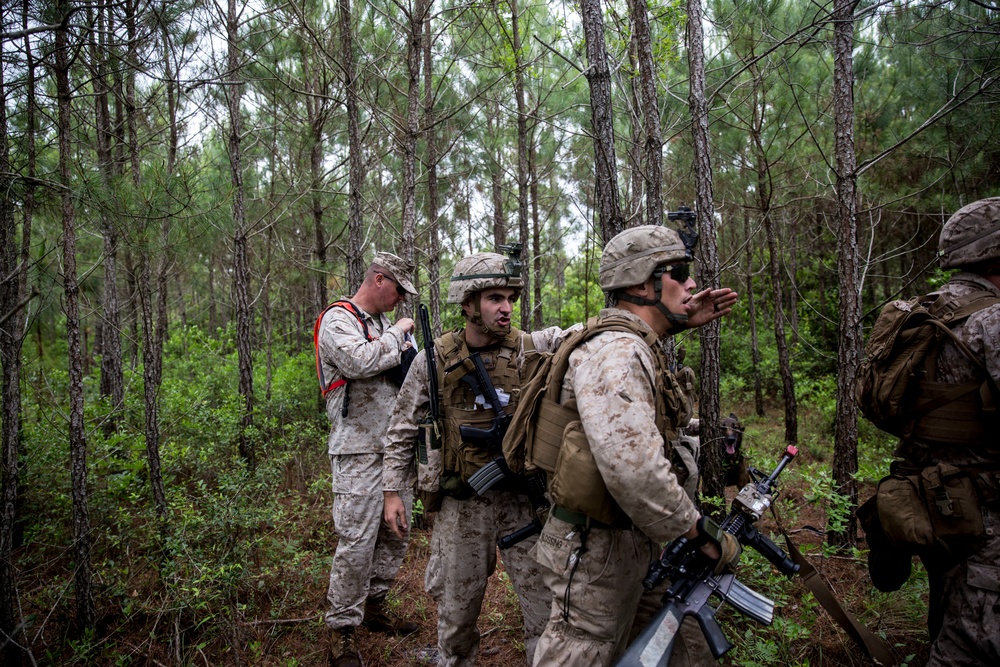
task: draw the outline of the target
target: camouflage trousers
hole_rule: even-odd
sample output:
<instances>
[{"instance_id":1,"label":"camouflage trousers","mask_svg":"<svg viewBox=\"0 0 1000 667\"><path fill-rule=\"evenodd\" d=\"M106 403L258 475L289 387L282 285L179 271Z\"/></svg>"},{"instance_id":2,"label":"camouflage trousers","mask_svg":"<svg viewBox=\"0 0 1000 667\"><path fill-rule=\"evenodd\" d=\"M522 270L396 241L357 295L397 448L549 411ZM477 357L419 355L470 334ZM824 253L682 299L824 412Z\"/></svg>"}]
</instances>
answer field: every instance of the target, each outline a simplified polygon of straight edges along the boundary
<instances>
[{"instance_id":1,"label":"camouflage trousers","mask_svg":"<svg viewBox=\"0 0 1000 667\"><path fill-rule=\"evenodd\" d=\"M535 515L526 497L506 491L488 491L483 495L464 500L445 497L434 523L431 541L431 554L426 573L425 586L438 605L438 647L440 667L470 667L474 665L480 639L477 623L489 577L495 572L498 549L496 539L527 525ZM525 650L529 663L547 616L548 598L542 583L540 569L529 554L536 538L532 538L501 552L503 563L520 603L524 629Z\"/></svg>"},{"instance_id":2,"label":"camouflage trousers","mask_svg":"<svg viewBox=\"0 0 1000 667\"><path fill-rule=\"evenodd\" d=\"M660 553L654 542L639 531L591 528L585 537L570 524L550 515L534 551L535 558L542 565L544 581L550 592L551 606L548 622L538 644L533 663L534 667L609 666L618 660L625 651L643 592L642 582L651 561ZM671 667L714 664L698 625L686 619L672 653ZM659 606L657 597L648 598L646 623Z\"/></svg>"},{"instance_id":3,"label":"camouflage trousers","mask_svg":"<svg viewBox=\"0 0 1000 667\"><path fill-rule=\"evenodd\" d=\"M941 627L933 644L927 667L972 667L1000 665L1000 516L994 511L985 513L984 526L987 531L987 539L972 556L944 572L942 578L940 606L944 612ZM931 606L936 602L932 595Z\"/></svg>"},{"instance_id":4,"label":"camouflage trousers","mask_svg":"<svg viewBox=\"0 0 1000 667\"><path fill-rule=\"evenodd\" d=\"M327 597L330 606L324 616L325 623L329 628L358 627L363 620L365 600L370 597L383 597L389 590L405 556L407 540L400 540L382 520L383 504L382 481L382 454L351 454L331 457L334 499L332 514L338 541L330 573ZM412 508L412 490L400 491L408 514Z\"/></svg>"}]
</instances>

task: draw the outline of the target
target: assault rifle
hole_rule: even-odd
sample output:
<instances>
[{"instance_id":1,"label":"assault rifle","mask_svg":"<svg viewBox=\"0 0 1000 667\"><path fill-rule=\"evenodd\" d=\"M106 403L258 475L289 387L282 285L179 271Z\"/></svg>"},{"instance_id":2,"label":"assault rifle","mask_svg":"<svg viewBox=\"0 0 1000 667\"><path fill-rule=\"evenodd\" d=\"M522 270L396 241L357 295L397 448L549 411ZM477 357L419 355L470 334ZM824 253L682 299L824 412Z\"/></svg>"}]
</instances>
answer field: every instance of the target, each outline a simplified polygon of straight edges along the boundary
<instances>
[{"instance_id":1,"label":"assault rifle","mask_svg":"<svg viewBox=\"0 0 1000 667\"><path fill-rule=\"evenodd\" d=\"M541 533L543 526L542 521L539 517L547 513L551 505L546 494L546 474L542 472L523 477L526 483L528 496L536 517L528 524L507 535L498 538L497 544L500 549L505 550L533 536Z\"/></svg>"},{"instance_id":2,"label":"assault rifle","mask_svg":"<svg viewBox=\"0 0 1000 667\"><path fill-rule=\"evenodd\" d=\"M685 615L694 617L700 625L714 657L718 659L734 646L726 638L715 618L715 610L707 603L713 594L745 615L765 625L773 621L774 602L741 584L730 571L714 575L715 565L689 540L682 536L670 543L663 551L659 560L652 563L643 584L646 590L653 590L669 577L671 584L663 597L664 605L650 623L628 648L616 667L667 667L674 642ZM782 573L791 577L800 568L772 541L756 529L753 525L772 504L777 494L775 480L784 468L797 455L797 449L789 444L777 466L767 477L758 481L764 474L755 468L748 469L754 480L741 490L732 504L731 512L719 527L737 538L741 545L752 547L768 559Z\"/></svg>"},{"instance_id":3,"label":"assault rifle","mask_svg":"<svg viewBox=\"0 0 1000 667\"><path fill-rule=\"evenodd\" d=\"M438 383L434 341L430 323L428 307L424 304L419 305L419 316L422 335L424 342L428 376L429 392L429 413L419 424L425 431L424 437L419 440L417 451L419 463L428 464L427 449L427 442L429 438L431 449L441 449L441 439L439 427L440 421L440 409L438 391Z\"/></svg>"},{"instance_id":4,"label":"assault rifle","mask_svg":"<svg viewBox=\"0 0 1000 667\"><path fill-rule=\"evenodd\" d=\"M446 371L451 372L462 365L468 372L460 379L470 385L476 396L483 396L494 413L491 429L482 429L466 425L460 425L460 434L463 441L486 445L494 459L470 476L468 483L479 496L485 493L491 486L511 473L502 454L502 441L512 417L507 413L487 372L479 352L472 352L468 357L449 367Z\"/></svg>"}]
</instances>

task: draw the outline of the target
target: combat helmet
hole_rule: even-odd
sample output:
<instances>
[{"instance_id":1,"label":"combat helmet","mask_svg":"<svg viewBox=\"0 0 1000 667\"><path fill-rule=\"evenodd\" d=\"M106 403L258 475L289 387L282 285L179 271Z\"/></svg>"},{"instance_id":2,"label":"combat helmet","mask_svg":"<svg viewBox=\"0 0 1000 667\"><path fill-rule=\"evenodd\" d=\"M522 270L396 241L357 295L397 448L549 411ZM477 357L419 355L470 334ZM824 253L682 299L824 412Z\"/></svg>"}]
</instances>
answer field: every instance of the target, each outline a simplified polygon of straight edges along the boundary
<instances>
[{"instance_id":1,"label":"combat helmet","mask_svg":"<svg viewBox=\"0 0 1000 667\"><path fill-rule=\"evenodd\" d=\"M938 255L941 267L945 269L970 266L1000 259L1000 197L993 197L974 202L963 207L953 214L944 225L939 238Z\"/></svg>"},{"instance_id":2,"label":"combat helmet","mask_svg":"<svg viewBox=\"0 0 1000 667\"><path fill-rule=\"evenodd\" d=\"M677 231L659 225L645 225L627 229L612 238L605 246L599 267L599 284L603 291L610 292L643 283L660 266L680 262L688 262L692 260L692 253L684 243Z\"/></svg>"},{"instance_id":3,"label":"combat helmet","mask_svg":"<svg viewBox=\"0 0 1000 667\"><path fill-rule=\"evenodd\" d=\"M497 253L475 253L457 261L453 271L446 301L451 304L462 304L475 293L490 288L512 288L520 290L523 286L518 267L513 266L514 260Z\"/></svg>"},{"instance_id":4,"label":"combat helmet","mask_svg":"<svg viewBox=\"0 0 1000 667\"><path fill-rule=\"evenodd\" d=\"M687 244L679 232L663 226L646 225L626 229L607 242L602 255L599 272L599 284L606 293L616 293L617 300L645 306L652 306L661 312L671 325L671 332L687 328L687 313L673 313L662 301L663 282L668 265L691 262L693 258L692 249L698 235L693 235ZM626 293L625 288L643 283L652 276L654 280L653 285L655 292L654 298L645 298Z\"/></svg>"}]
</instances>

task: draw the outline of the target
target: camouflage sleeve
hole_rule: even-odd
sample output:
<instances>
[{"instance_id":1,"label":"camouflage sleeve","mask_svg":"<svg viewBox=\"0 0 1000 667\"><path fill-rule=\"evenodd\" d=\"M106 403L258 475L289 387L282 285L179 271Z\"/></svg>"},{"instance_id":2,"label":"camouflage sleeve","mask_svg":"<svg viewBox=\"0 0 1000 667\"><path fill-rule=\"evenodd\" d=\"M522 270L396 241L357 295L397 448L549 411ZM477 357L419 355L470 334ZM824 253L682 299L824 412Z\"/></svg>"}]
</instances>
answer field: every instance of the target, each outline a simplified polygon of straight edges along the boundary
<instances>
[{"instance_id":1,"label":"camouflage sleeve","mask_svg":"<svg viewBox=\"0 0 1000 667\"><path fill-rule=\"evenodd\" d=\"M426 351L422 349L416 356L400 390L390 418L385 437L383 481L383 491L398 491L412 485L414 461L420 421L424 418L429 408L429 396Z\"/></svg>"},{"instance_id":2,"label":"camouflage sleeve","mask_svg":"<svg viewBox=\"0 0 1000 667\"><path fill-rule=\"evenodd\" d=\"M354 316L342 308L331 308L324 317L319 336L319 351L321 359L326 363L334 366L345 377L352 379L372 377L399 364L404 338L403 332L395 326L388 327L378 339L371 341L365 339L362 328Z\"/></svg>"},{"instance_id":3,"label":"camouflage sleeve","mask_svg":"<svg viewBox=\"0 0 1000 667\"><path fill-rule=\"evenodd\" d=\"M1000 305L993 305L970 318L970 324L976 328L975 336L979 338L979 342L982 346L984 360L987 370L995 382L1000 386L1000 347L998 343L1000 339Z\"/></svg>"},{"instance_id":4,"label":"camouflage sleeve","mask_svg":"<svg viewBox=\"0 0 1000 667\"><path fill-rule=\"evenodd\" d=\"M592 343L574 352L570 363L576 365L573 384L581 420L597 466L610 493L635 524L651 538L661 543L672 540L687 531L699 516L696 508L679 483L664 452L664 440L655 423L655 362L649 349L634 336L618 334L600 334ZM586 358L574 359L583 350Z\"/></svg>"}]
</instances>

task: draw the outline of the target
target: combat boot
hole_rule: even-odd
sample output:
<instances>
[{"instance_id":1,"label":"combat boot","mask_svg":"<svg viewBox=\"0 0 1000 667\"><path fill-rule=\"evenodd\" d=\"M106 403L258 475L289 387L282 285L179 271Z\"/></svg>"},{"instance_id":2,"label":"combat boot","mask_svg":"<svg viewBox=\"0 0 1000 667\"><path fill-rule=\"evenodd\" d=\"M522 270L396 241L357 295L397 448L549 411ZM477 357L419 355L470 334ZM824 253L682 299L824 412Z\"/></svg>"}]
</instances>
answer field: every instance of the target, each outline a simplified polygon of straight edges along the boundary
<instances>
[{"instance_id":1,"label":"combat boot","mask_svg":"<svg viewBox=\"0 0 1000 667\"><path fill-rule=\"evenodd\" d=\"M363 625L372 632L400 635L408 635L417 631L419 627L415 622L396 618L387 613L384 598L368 598L365 605Z\"/></svg>"},{"instance_id":2,"label":"combat boot","mask_svg":"<svg viewBox=\"0 0 1000 667\"><path fill-rule=\"evenodd\" d=\"M353 626L343 628L331 629L329 639L328 667L363 667L363 663L357 649Z\"/></svg>"}]
</instances>

